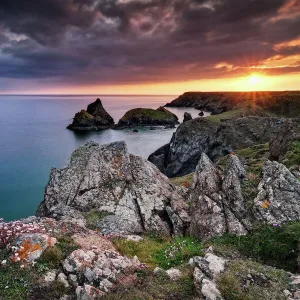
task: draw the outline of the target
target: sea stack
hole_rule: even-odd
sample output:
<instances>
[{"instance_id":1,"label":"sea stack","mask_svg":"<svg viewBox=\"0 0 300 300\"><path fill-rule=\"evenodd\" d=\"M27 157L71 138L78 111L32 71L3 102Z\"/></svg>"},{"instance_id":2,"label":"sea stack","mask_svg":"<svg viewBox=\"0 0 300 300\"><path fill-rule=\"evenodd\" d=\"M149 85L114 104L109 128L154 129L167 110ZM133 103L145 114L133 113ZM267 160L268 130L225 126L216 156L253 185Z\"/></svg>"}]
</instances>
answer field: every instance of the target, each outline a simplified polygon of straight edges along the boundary
<instances>
[{"instance_id":1,"label":"sea stack","mask_svg":"<svg viewBox=\"0 0 300 300\"><path fill-rule=\"evenodd\" d=\"M96 101L88 105L87 110L81 110L80 112L76 113L72 123L66 128L77 131L90 130L102 130L110 128L114 126L114 121L112 117L108 114L104 108L100 99L98 98Z\"/></svg>"}]
</instances>

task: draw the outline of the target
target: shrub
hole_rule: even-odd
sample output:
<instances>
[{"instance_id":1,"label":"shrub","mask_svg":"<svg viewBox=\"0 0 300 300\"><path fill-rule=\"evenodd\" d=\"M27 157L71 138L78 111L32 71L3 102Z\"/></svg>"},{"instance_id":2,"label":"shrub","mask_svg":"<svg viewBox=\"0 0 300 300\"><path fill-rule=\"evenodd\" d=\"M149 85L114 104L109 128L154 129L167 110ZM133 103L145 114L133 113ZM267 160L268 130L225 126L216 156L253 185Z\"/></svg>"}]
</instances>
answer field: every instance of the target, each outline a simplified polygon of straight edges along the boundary
<instances>
[{"instance_id":1,"label":"shrub","mask_svg":"<svg viewBox=\"0 0 300 300\"><path fill-rule=\"evenodd\" d=\"M54 269L59 267L62 260L63 260L63 256L62 252L58 247L54 246L49 248L44 251L38 261L38 263L46 264L49 268Z\"/></svg>"}]
</instances>

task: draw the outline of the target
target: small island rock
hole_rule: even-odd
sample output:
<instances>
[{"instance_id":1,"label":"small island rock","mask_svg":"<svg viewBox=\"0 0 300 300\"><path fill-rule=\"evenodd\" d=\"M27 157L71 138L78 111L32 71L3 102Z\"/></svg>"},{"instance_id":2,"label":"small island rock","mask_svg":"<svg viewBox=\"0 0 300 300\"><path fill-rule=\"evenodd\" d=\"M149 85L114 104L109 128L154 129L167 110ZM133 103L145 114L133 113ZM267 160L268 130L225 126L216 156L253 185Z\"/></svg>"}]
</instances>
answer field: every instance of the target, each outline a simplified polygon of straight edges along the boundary
<instances>
[{"instance_id":1,"label":"small island rock","mask_svg":"<svg viewBox=\"0 0 300 300\"><path fill-rule=\"evenodd\" d=\"M73 120L73 123L66 128L73 130L101 130L110 128L114 125L114 121L112 117L108 114L104 108L100 99L98 98L96 101L88 105L87 110L82 110L76 114Z\"/></svg>"},{"instance_id":2,"label":"small island rock","mask_svg":"<svg viewBox=\"0 0 300 300\"><path fill-rule=\"evenodd\" d=\"M161 107L156 110L145 108L139 108L133 109L129 111L119 120L118 127L122 127L143 126L149 126L170 125L174 126L177 124L179 124L177 116L166 109Z\"/></svg>"},{"instance_id":3,"label":"small island rock","mask_svg":"<svg viewBox=\"0 0 300 300\"><path fill-rule=\"evenodd\" d=\"M192 117L190 113L186 112L184 114L184 118L183 122L186 122L192 120Z\"/></svg>"}]
</instances>

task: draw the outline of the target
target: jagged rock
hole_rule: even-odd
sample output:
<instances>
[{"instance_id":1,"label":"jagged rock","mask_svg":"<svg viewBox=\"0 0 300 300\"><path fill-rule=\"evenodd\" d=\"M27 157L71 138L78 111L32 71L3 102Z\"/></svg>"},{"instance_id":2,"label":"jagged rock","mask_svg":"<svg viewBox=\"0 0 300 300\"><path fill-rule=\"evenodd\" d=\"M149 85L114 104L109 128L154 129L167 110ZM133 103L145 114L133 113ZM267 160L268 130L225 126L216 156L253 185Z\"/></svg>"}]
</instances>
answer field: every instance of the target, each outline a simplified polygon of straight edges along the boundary
<instances>
[{"instance_id":1,"label":"jagged rock","mask_svg":"<svg viewBox=\"0 0 300 300\"><path fill-rule=\"evenodd\" d=\"M67 166L62 169L52 169L49 182L46 188L45 197L37 212L37 216L60 216L66 214L67 209L84 212L95 209L113 214L103 218L99 229L103 228L103 233L120 233L124 234L139 233L146 231L157 231L169 234L180 234L184 232L189 222L189 217L186 211L187 205L177 188L171 184L168 178L159 172L157 168L146 160L128 153L125 142L118 142L101 146L95 142L90 142L74 151ZM60 210L61 206L65 209Z\"/></svg>"},{"instance_id":2,"label":"jagged rock","mask_svg":"<svg viewBox=\"0 0 300 300\"><path fill-rule=\"evenodd\" d=\"M178 121L178 117L174 114L162 107L161 107L156 110L152 109L141 108L133 109L129 111L120 119L118 123L118 127L122 127L143 126L149 126L169 125L174 126L179 123Z\"/></svg>"},{"instance_id":3,"label":"jagged rock","mask_svg":"<svg viewBox=\"0 0 300 300\"><path fill-rule=\"evenodd\" d=\"M84 110L79 111L81 112L76 113L72 124L71 124L66 128L73 130L99 130L111 128L114 124L114 120L113 119L105 110L100 99L99 98L93 103L89 104L86 111Z\"/></svg>"},{"instance_id":4,"label":"jagged rock","mask_svg":"<svg viewBox=\"0 0 300 300\"><path fill-rule=\"evenodd\" d=\"M186 112L184 114L184 118L183 122L186 122L192 120L192 117L190 113Z\"/></svg>"},{"instance_id":5,"label":"jagged rock","mask_svg":"<svg viewBox=\"0 0 300 300\"><path fill-rule=\"evenodd\" d=\"M219 274L225 270L226 262L223 258L217 256L211 253L207 253L204 257L196 257L192 258L189 262L190 265L199 269L207 277L214 280Z\"/></svg>"},{"instance_id":6,"label":"jagged rock","mask_svg":"<svg viewBox=\"0 0 300 300\"><path fill-rule=\"evenodd\" d=\"M237 157L230 158L227 173L223 178L220 172L203 152L193 178L193 182L189 198L191 205L190 212L191 218L190 233L200 238L208 238L216 235L220 235L229 232L241 235L246 233L247 231L241 221L246 217L244 205L244 200L240 192L240 178L244 171L239 162Z\"/></svg>"},{"instance_id":7,"label":"jagged rock","mask_svg":"<svg viewBox=\"0 0 300 300\"><path fill-rule=\"evenodd\" d=\"M263 144L268 142L274 138L283 125L280 121L280 119L264 117L250 117L234 118L217 123L211 121L206 118L197 118L182 124L178 127L171 140L170 143L160 148L150 155L148 159L154 164L165 174L169 177L174 177L186 175L194 171L200 159L202 152L206 153L211 160L216 161L218 158L234 151L232 150L247 148L259 144ZM299 123L295 120L293 124L295 131L299 129Z\"/></svg>"},{"instance_id":8,"label":"jagged rock","mask_svg":"<svg viewBox=\"0 0 300 300\"><path fill-rule=\"evenodd\" d=\"M199 295L204 296L208 300L221 300L223 299L220 292L217 287L216 280L217 276L225 270L226 261L222 258L215 255L211 253L207 253L204 257L195 257L190 260L190 264L194 267L194 283L197 291Z\"/></svg>"},{"instance_id":9,"label":"jagged rock","mask_svg":"<svg viewBox=\"0 0 300 300\"><path fill-rule=\"evenodd\" d=\"M281 161L288 150L290 144L295 137L295 133L293 129L293 127L294 127L292 122L288 120L286 120L283 125L274 139L270 141L269 148L269 153L270 160Z\"/></svg>"},{"instance_id":10,"label":"jagged rock","mask_svg":"<svg viewBox=\"0 0 300 300\"><path fill-rule=\"evenodd\" d=\"M293 221L300 220L300 183L296 177L283 165L277 162L266 161L262 170L263 177L258 187L259 192L254 201L254 208L253 208L255 219L266 222L270 224L274 223L279 224L289 221Z\"/></svg>"},{"instance_id":11,"label":"jagged rock","mask_svg":"<svg viewBox=\"0 0 300 300\"><path fill-rule=\"evenodd\" d=\"M139 261L136 257L132 259L119 255L116 250L112 251L104 251L98 248L93 250L88 250L80 249L73 251L69 257L67 257L63 263L64 270L69 274L83 276L82 280L88 285L97 282L97 288L103 292L108 292L121 275L125 274L129 275L140 269L141 265Z\"/></svg>"}]
</instances>

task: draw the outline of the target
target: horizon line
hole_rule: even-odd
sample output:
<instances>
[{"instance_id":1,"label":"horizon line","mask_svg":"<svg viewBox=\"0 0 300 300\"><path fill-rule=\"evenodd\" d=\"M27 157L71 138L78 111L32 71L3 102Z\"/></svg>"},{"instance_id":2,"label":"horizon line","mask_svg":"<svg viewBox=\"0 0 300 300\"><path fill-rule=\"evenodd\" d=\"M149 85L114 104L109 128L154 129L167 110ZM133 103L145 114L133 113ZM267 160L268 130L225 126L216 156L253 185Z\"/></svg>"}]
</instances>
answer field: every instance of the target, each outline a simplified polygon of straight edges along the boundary
<instances>
[{"instance_id":1,"label":"horizon line","mask_svg":"<svg viewBox=\"0 0 300 300\"><path fill-rule=\"evenodd\" d=\"M62 96L60 97L67 96L92 96L99 97L106 96L110 97L115 96L178 96L178 94L71 94L73 93L68 94L64 93L60 94L54 94L48 93L42 94L18 94L4 93L0 93L0 96ZM224 91L218 90L220 91L186 91L180 94L181 95L185 94L186 93L259 93L278 92L300 92L300 90L266 90L246 91Z\"/></svg>"}]
</instances>

